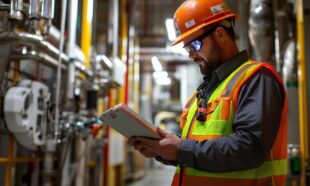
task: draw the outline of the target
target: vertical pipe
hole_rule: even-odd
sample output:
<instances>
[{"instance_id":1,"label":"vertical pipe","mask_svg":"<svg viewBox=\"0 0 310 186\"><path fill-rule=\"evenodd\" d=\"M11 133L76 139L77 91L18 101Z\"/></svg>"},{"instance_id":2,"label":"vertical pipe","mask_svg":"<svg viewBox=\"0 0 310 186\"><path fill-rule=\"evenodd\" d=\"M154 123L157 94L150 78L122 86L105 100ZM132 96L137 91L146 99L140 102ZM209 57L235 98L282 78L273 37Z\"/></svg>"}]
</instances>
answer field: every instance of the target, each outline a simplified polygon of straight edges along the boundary
<instances>
[{"instance_id":1,"label":"vertical pipe","mask_svg":"<svg viewBox=\"0 0 310 186\"><path fill-rule=\"evenodd\" d=\"M306 170L305 170L307 162L309 157L308 146L308 130L307 123L308 125L307 110L307 89L306 68L305 59L304 26L304 17L303 0L298 0L296 1L297 15L297 35L298 65L298 84L299 112L299 121L300 135L301 157L301 185L306 185Z\"/></svg>"},{"instance_id":2,"label":"vertical pipe","mask_svg":"<svg viewBox=\"0 0 310 186\"><path fill-rule=\"evenodd\" d=\"M108 152L109 148L109 140L110 128L109 126L105 126L104 129L105 133L104 138L103 157L103 186L107 186L108 184L108 178L109 162L109 156L108 158L109 150Z\"/></svg>"},{"instance_id":3,"label":"vertical pipe","mask_svg":"<svg viewBox=\"0 0 310 186\"><path fill-rule=\"evenodd\" d=\"M5 186L10 186L11 184L11 174L12 162L14 154L14 138L11 134L8 138L8 159L6 168L5 177ZM14 65L14 70L15 68L13 75L13 85L15 86L20 78L20 74L19 71L20 67L20 63L19 62L15 62Z\"/></svg>"},{"instance_id":4,"label":"vertical pipe","mask_svg":"<svg viewBox=\"0 0 310 186\"><path fill-rule=\"evenodd\" d=\"M126 73L124 79L125 77L125 83L124 87L121 87L120 90L120 100L118 101L126 103L127 105L127 99L128 81L128 70L127 66L128 60L127 54L128 42L128 27L127 18L128 14L127 9L127 0L121 0L121 39L120 56L121 60L126 62Z\"/></svg>"},{"instance_id":5,"label":"vertical pipe","mask_svg":"<svg viewBox=\"0 0 310 186\"><path fill-rule=\"evenodd\" d=\"M68 37L67 46L66 50L69 57L68 74L67 91L67 95L66 95L69 100L69 101L74 99L75 71L75 57L76 59L74 52L76 44L76 30L78 10L78 1L76 0L69 0L69 5L68 10L69 8L68 27ZM65 159L61 175L61 186L66 186L70 185L70 179L66 179L71 176L70 175L70 167L69 167L71 160L72 147L70 145L67 150L66 156L64 157Z\"/></svg>"},{"instance_id":6,"label":"vertical pipe","mask_svg":"<svg viewBox=\"0 0 310 186\"><path fill-rule=\"evenodd\" d=\"M93 0L83 0L82 20L81 43L81 48L85 56L85 66L88 68L90 65L90 52L92 33L92 27L93 9Z\"/></svg>"},{"instance_id":7,"label":"vertical pipe","mask_svg":"<svg viewBox=\"0 0 310 186\"><path fill-rule=\"evenodd\" d=\"M11 172L12 162L13 156L14 150L13 152L14 146L14 139L12 135L9 136L8 145L8 160L6 168L5 179L5 186L9 186L11 185L10 181L11 183Z\"/></svg>"},{"instance_id":8,"label":"vertical pipe","mask_svg":"<svg viewBox=\"0 0 310 186\"><path fill-rule=\"evenodd\" d=\"M54 8L55 0L43 0L42 2L41 13L41 17L42 17L44 22L43 27L43 34L46 38L48 36L50 27L51 25L51 21L54 17Z\"/></svg>"},{"instance_id":9,"label":"vertical pipe","mask_svg":"<svg viewBox=\"0 0 310 186\"><path fill-rule=\"evenodd\" d=\"M23 13L22 15L23 7L23 0L11 0L10 13L10 18L18 20L22 20L23 18Z\"/></svg>"},{"instance_id":10,"label":"vertical pipe","mask_svg":"<svg viewBox=\"0 0 310 186\"><path fill-rule=\"evenodd\" d=\"M55 109L55 115L54 132L56 133L48 135L47 138L45 147L44 168L46 174L45 177L43 185L46 186L51 186L53 182L53 153L55 152L56 148L56 140L58 136L59 124L59 111L61 80L61 68L62 62L61 55L63 52L64 42L64 38L65 22L66 18L67 0L63 0L62 3L61 24L61 28L60 32L61 32L60 38L59 51L58 61L57 74L56 88Z\"/></svg>"},{"instance_id":11,"label":"vertical pipe","mask_svg":"<svg viewBox=\"0 0 310 186\"><path fill-rule=\"evenodd\" d=\"M61 28L61 35L59 47L59 53L58 64L57 73L56 92L55 111L55 132L58 133L59 125L59 108L60 98L61 80L61 69L62 61L61 54L63 53L64 41L65 38L64 34L65 28L66 14L67 4L67 0L63 0L62 3Z\"/></svg>"},{"instance_id":12,"label":"vertical pipe","mask_svg":"<svg viewBox=\"0 0 310 186\"><path fill-rule=\"evenodd\" d=\"M40 21L39 23L40 15L40 7L39 5L40 1L38 0L30 0L29 5L29 21L30 19L29 31L31 32L39 35L40 33Z\"/></svg>"},{"instance_id":13,"label":"vertical pipe","mask_svg":"<svg viewBox=\"0 0 310 186\"><path fill-rule=\"evenodd\" d=\"M119 0L113 0L113 35L114 33L113 38L113 57L118 57L119 47L119 33L118 35L119 31Z\"/></svg>"},{"instance_id":14,"label":"vertical pipe","mask_svg":"<svg viewBox=\"0 0 310 186\"><path fill-rule=\"evenodd\" d=\"M54 17L54 0L43 0L42 5L41 13L41 17L45 19L52 20Z\"/></svg>"},{"instance_id":15,"label":"vertical pipe","mask_svg":"<svg viewBox=\"0 0 310 186\"><path fill-rule=\"evenodd\" d=\"M40 17L40 11L39 4L39 0L30 0L29 13L29 18L32 19L39 19Z\"/></svg>"},{"instance_id":16,"label":"vertical pipe","mask_svg":"<svg viewBox=\"0 0 310 186\"><path fill-rule=\"evenodd\" d=\"M109 126L105 126L104 129L104 138L103 155L103 186L108 186L108 182L109 174L108 175L109 167L109 144L110 132L110 128ZM113 97L112 90L110 90L109 92L108 90L107 102L107 107L109 108L114 104L112 103L114 98Z\"/></svg>"},{"instance_id":17,"label":"vertical pipe","mask_svg":"<svg viewBox=\"0 0 310 186\"><path fill-rule=\"evenodd\" d=\"M74 61L75 63L75 57L74 52L76 44L76 31L77 19L78 1L74 0L70 0L69 11L68 23L69 27L68 32L67 53L69 57L70 61L68 73L68 85L67 98L69 99L73 99L74 97L74 93L75 73L75 66Z\"/></svg>"}]
</instances>

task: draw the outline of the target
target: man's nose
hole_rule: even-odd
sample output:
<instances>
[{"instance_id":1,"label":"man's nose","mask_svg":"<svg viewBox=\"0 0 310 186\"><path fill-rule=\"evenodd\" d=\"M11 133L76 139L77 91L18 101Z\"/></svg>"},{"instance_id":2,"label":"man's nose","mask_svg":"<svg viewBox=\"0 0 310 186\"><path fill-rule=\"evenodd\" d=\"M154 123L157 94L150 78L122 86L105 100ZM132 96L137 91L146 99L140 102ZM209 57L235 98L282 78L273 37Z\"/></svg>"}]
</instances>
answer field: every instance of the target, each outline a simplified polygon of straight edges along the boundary
<instances>
[{"instance_id":1,"label":"man's nose","mask_svg":"<svg viewBox=\"0 0 310 186\"><path fill-rule=\"evenodd\" d=\"M191 50L187 53L189 53L189 58L193 58L197 57L197 53L192 50Z\"/></svg>"}]
</instances>

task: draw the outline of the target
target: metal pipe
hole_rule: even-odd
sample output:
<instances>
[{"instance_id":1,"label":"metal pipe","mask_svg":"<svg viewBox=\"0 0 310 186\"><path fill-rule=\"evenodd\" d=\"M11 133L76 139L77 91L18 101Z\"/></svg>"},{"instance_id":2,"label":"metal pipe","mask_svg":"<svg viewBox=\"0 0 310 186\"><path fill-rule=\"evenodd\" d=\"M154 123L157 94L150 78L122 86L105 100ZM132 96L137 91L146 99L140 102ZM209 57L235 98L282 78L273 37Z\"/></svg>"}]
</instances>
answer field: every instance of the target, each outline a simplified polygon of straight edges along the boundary
<instances>
[{"instance_id":1,"label":"metal pipe","mask_svg":"<svg viewBox=\"0 0 310 186\"><path fill-rule=\"evenodd\" d=\"M252 0L250 4L249 30L249 37L255 53L255 61L261 61L272 62L272 57L274 50L274 18L272 6L272 0Z\"/></svg>"},{"instance_id":2,"label":"metal pipe","mask_svg":"<svg viewBox=\"0 0 310 186\"><path fill-rule=\"evenodd\" d=\"M41 16L43 19L52 20L54 17L54 4L55 4L54 0L43 0L42 5L41 12ZM64 8L66 7L61 7Z\"/></svg>"},{"instance_id":3,"label":"metal pipe","mask_svg":"<svg viewBox=\"0 0 310 186\"><path fill-rule=\"evenodd\" d=\"M53 168L53 155L56 150L56 141L55 139L47 138L47 139L44 151L44 155L43 168L44 166L43 175L44 175L43 180L43 185L46 186L52 186L53 184L53 176L55 173L54 169Z\"/></svg>"},{"instance_id":4,"label":"metal pipe","mask_svg":"<svg viewBox=\"0 0 310 186\"><path fill-rule=\"evenodd\" d=\"M74 98L74 94L75 74L75 65L76 57L74 53L76 44L76 30L77 18L78 2L75 0L70 0L69 9L69 22L68 20L69 27L68 36L67 49L67 53L70 59L71 59L68 70L68 83L67 88L68 86L67 97L68 99L72 99Z\"/></svg>"},{"instance_id":5,"label":"metal pipe","mask_svg":"<svg viewBox=\"0 0 310 186\"><path fill-rule=\"evenodd\" d=\"M54 0L43 0L41 10L41 17L43 20L43 33L44 37L47 37L49 35L49 31L51 24L51 22L54 17L54 4L55 4ZM65 8L64 6L63 8Z\"/></svg>"},{"instance_id":6,"label":"metal pipe","mask_svg":"<svg viewBox=\"0 0 310 186\"><path fill-rule=\"evenodd\" d=\"M8 158L0 158L0 164L3 163L9 163L13 164L22 163L29 163L37 161L39 161L42 159L32 158L26 157L10 158L6 157Z\"/></svg>"},{"instance_id":7,"label":"metal pipe","mask_svg":"<svg viewBox=\"0 0 310 186\"><path fill-rule=\"evenodd\" d=\"M61 31L61 37L59 47L60 51L58 60L57 79L56 86L56 90L55 111L55 128L56 136L58 135L59 125L59 106L60 98L61 80L61 64L62 58L60 54L63 52L64 44L64 34L65 28L66 14L67 4L67 0L63 0L62 2L62 6L61 23L61 28L60 33Z\"/></svg>"},{"instance_id":8,"label":"metal pipe","mask_svg":"<svg viewBox=\"0 0 310 186\"><path fill-rule=\"evenodd\" d=\"M29 13L29 18L32 19L39 19L40 17L40 11L39 4L39 0L30 0Z\"/></svg>"},{"instance_id":9,"label":"metal pipe","mask_svg":"<svg viewBox=\"0 0 310 186\"><path fill-rule=\"evenodd\" d=\"M40 36L27 33L23 32L19 33L13 32L5 32L0 34L0 45L3 44L11 44L15 43L28 44L35 44L41 52L42 55L44 53L49 54L45 56L49 56L55 59L59 57L59 55L61 56L61 60L67 64L69 63L69 57L64 53L59 51L58 49L48 42L44 40L44 38ZM85 65L84 65L80 63L76 63L75 65L77 69L83 73L88 76L91 76L92 74L91 72L87 71ZM52 66L55 63L51 63Z\"/></svg>"},{"instance_id":10,"label":"metal pipe","mask_svg":"<svg viewBox=\"0 0 310 186\"><path fill-rule=\"evenodd\" d=\"M6 166L5 181L5 186L9 186L11 185L10 180L11 182L11 173L12 163L9 161L8 161ZM13 159L14 153L14 138L11 134L9 137L8 144L8 159Z\"/></svg>"},{"instance_id":11,"label":"metal pipe","mask_svg":"<svg viewBox=\"0 0 310 186\"><path fill-rule=\"evenodd\" d=\"M58 61L50 56L40 52L36 51L26 51L28 52L20 53L14 53L10 55L9 59L15 60L28 59L32 59L44 65L48 66L52 68L56 68L58 65ZM68 61L64 61L67 63L61 65L62 70L66 70L67 68Z\"/></svg>"},{"instance_id":12,"label":"metal pipe","mask_svg":"<svg viewBox=\"0 0 310 186\"><path fill-rule=\"evenodd\" d=\"M41 52L42 51L43 51L55 58L58 58L59 54L61 56L62 60L67 61L69 61L68 56L65 54L59 51L58 49L48 42L41 36L36 35L23 32L18 33L16 32L5 32L0 34L0 44L9 44L16 43L31 44L35 44Z\"/></svg>"},{"instance_id":13,"label":"metal pipe","mask_svg":"<svg viewBox=\"0 0 310 186\"><path fill-rule=\"evenodd\" d=\"M307 113L308 115L307 106L307 83L306 74L305 49L305 44L304 21L304 15L303 0L296 0L297 23L297 33L298 65L298 87L299 109L299 122L300 136L301 158L301 185L306 185L306 166L309 159L308 138L308 120Z\"/></svg>"},{"instance_id":14,"label":"metal pipe","mask_svg":"<svg viewBox=\"0 0 310 186\"><path fill-rule=\"evenodd\" d=\"M120 58L125 61L126 66L125 81L123 90L122 95L123 93L123 98L120 100L126 104L128 104L128 75L129 77L128 70L128 29L127 31L128 25L128 21L127 0L121 0L121 42Z\"/></svg>"},{"instance_id":15,"label":"metal pipe","mask_svg":"<svg viewBox=\"0 0 310 186\"><path fill-rule=\"evenodd\" d=\"M70 101L74 99L74 92L76 76L76 58L77 58L75 54L76 40L76 31L77 19L78 1L74 0L69 0L69 9L68 26L69 24L68 33L68 37L67 46L66 50L70 60L70 62L68 66L68 73L67 78L68 76L67 87L67 93L68 103L70 103ZM62 185L60 186L66 186L70 185L70 179L66 179L70 176L70 165L71 159L72 147L68 146L66 149L66 153L64 153L64 157L62 157L62 160L65 160L64 163L61 163L62 169L60 169L61 172L59 177L60 177L59 183ZM68 140L73 140L69 138ZM67 144L69 145L69 141Z\"/></svg>"},{"instance_id":16,"label":"metal pipe","mask_svg":"<svg viewBox=\"0 0 310 186\"><path fill-rule=\"evenodd\" d=\"M93 8L93 0L83 0L82 20L82 34L83 32L81 39L81 48L85 56L85 66L88 68L90 65L90 52L92 33L92 26Z\"/></svg>"},{"instance_id":17,"label":"metal pipe","mask_svg":"<svg viewBox=\"0 0 310 186\"><path fill-rule=\"evenodd\" d=\"M58 44L60 40L60 31L57 29L59 28L57 28L53 25L50 26L49 35L49 39L52 39L54 42Z\"/></svg>"},{"instance_id":18,"label":"metal pipe","mask_svg":"<svg viewBox=\"0 0 310 186\"><path fill-rule=\"evenodd\" d=\"M0 11L8 11L9 13L11 5L10 4L0 3Z\"/></svg>"},{"instance_id":19,"label":"metal pipe","mask_svg":"<svg viewBox=\"0 0 310 186\"><path fill-rule=\"evenodd\" d=\"M12 19L21 20L23 19L23 13L22 15L23 7L23 0L11 0L10 18Z\"/></svg>"},{"instance_id":20,"label":"metal pipe","mask_svg":"<svg viewBox=\"0 0 310 186\"><path fill-rule=\"evenodd\" d=\"M118 36L119 30L119 0L113 0L113 58L118 57L119 47L119 34Z\"/></svg>"}]
</instances>

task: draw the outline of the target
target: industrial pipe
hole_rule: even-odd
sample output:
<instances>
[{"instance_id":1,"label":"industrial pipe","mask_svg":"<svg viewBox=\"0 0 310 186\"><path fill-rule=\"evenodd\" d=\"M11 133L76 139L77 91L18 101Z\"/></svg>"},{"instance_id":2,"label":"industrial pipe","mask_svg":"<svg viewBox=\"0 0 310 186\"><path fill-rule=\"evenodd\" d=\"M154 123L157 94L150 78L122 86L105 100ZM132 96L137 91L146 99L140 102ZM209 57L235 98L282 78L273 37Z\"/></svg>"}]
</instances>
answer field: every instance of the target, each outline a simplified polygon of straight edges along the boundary
<instances>
[{"instance_id":1,"label":"industrial pipe","mask_svg":"<svg viewBox=\"0 0 310 186\"><path fill-rule=\"evenodd\" d=\"M66 15L67 1L68 0L64 0L62 1L62 5L61 24L61 30L60 28L61 35L59 47L60 53L59 52L58 62L57 75L56 90L55 111L55 128L56 136L58 135L59 127L59 108L60 98L61 80L61 66L62 60L61 53L63 52L65 36L64 34L65 30Z\"/></svg>"},{"instance_id":2,"label":"industrial pipe","mask_svg":"<svg viewBox=\"0 0 310 186\"><path fill-rule=\"evenodd\" d=\"M40 35L40 12L39 5L40 1L38 0L30 0L29 11L29 22L30 20L29 32L34 33L38 35Z\"/></svg>"},{"instance_id":3,"label":"industrial pipe","mask_svg":"<svg viewBox=\"0 0 310 186\"><path fill-rule=\"evenodd\" d=\"M306 185L306 169L309 159L309 152L308 129L308 116L307 102L308 104L307 95L307 89L306 66L305 53L305 49L304 16L303 0L296 0L297 26L297 38L298 60L298 88L299 110L299 127L300 131L301 163L301 185Z\"/></svg>"},{"instance_id":4,"label":"industrial pipe","mask_svg":"<svg viewBox=\"0 0 310 186\"><path fill-rule=\"evenodd\" d=\"M5 163L17 164L18 163L29 163L37 161L41 161L41 159L40 158L36 158L22 157L11 158L7 157L8 158L0 158L0 164Z\"/></svg>"},{"instance_id":5,"label":"industrial pipe","mask_svg":"<svg viewBox=\"0 0 310 186\"><path fill-rule=\"evenodd\" d=\"M75 67L76 57L74 51L75 51L76 41L76 32L77 18L78 2L75 0L70 0L69 3L69 18L68 16L69 21L68 22L69 26L68 35L67 50L66 50L68 55L70 59L68 74L68 81L67 88L68 86L67 97L68 99L72 99L74 98L74 94L75 74Z\"/></svg>"},{"instance_id":6,"label":"industrial pipe","mask_svg":"<svg viewBox=\"0 0 310 186\"><path fill-rule=\"evenodd\" d=\"M20 43L28 45L31 44L35 44L42 53L46 53L47 54L53 58L56 59L60 56L61 56L61 60L67 64L69 63L69 57L65 54L64 53L59 51L58 49L48 42L44 40L44 38L40 36L27 33L23 32L19 33L15 32L5 32L0 34L0 44L5 44ZM91 76L93 74L89 71L88 71L84 65L80 63L76 63L76 69L80 71L87 76ZM52 66L55 63L51 63Z\"/></svg>"},{"instance_id":7,"label":"industrial pipe","mask_svg":"<svg viewBox=\"0 0 310 186\"><path fill-rule=\"evenodd\" d=\"M31 44L35 44L38 48L40 50L45 52L53 57L57 59L59 55L61 56L62 60L67 61L68 61L68 56L65 55L67 54L62 53L55 47L44 39L43 37L36 35L28 33L22 32L19 33L15 32L5 32L0 34L0 44L9 44L16 43Z\"/></svg>"},{"instance_id":8,"label":"industrial pipe","mask_svg":"<svg viewBox=\"0 0 310 186\"><path fill-rule=\"evenodd\" d=\"M49 29L51 25L51 22L54 17L54 4L55 4L54 0L43 0L41 10L41 17L43 20L43 34L46 38L49 34ZM66 7L61 7L64 8Z\"/></svg>"},{"instance_id":9,"label":"industrial pipe","mask_svg":"<svg viewBox=\"0 0 310 186\"><path fill-rule=\"evenodd\" d=\"M11 0L10 14L10 18L12 19L21 20L23 19L23 13L22 15L23 7L23 0Z\"/></svg>"},{"instance_id":10,"label":"industrial pipe","mask_svg":"<svg viewBox=\"0 0 310 186\"><path fill-rule=\"evenodd\" d=\"M55 113L54 134L51 134L47 136L47 137L44 160L44 169L45 173L44 186L52 186L54 173L53 158L53 154L56 150L56 142L59 134L59 112L60 114L59 107L60 100L61 78L61 71L62 57L61 55L63 51L64 43L64 36L65 26L66 16L67 0L63 0L62 3L61 23L60 34L60 40L58 58L57 74L56 87L56 91L55 96L56 94L55 103ZM48 19L53 17L49 17L51 12L45 12L44 5L43 5L42 5L44 10L42 10L42 17L46 18ZM44 0L44 4L45 3L49 6L50 6L50 2L54 3L53 2L52 0ZM46 13L47 15L43 14Z\"/></svg>"},{"instance_id":11,"label":"industrial pipe","mask_svg":"<svg viewBox=\"0 0 310 186\"><path fill-rule=\"evenodd\" d=\"M9 60L10 59L15 60L30 59L34 60L42 64L55 69L57 67L58 63L58 61L50 56L40 52L36 51L25 51L27 52L20 53L16 53L10 54ZM66 64L69 62L67 61L65 61L66 63L61 65L62 70L66 70L67 68Z\"/></svg>"},{"instance_id":12,"label":"industrial pipe","mask_svg":"<svg viewBox=\"0 0 310 186\"><path fill-rule=\"evenodd\" d=\"M38 0L30 0L29 9L29 18L32 19L39 19L40 17L40 9L39 5L40 1Z\"/></svg>"},{"instance_id":13,"label":"industrial pipe","mask_svg":"<svg viewBox=\"0 0 310 186\"><path fill-rule=\"evenodd\" d=\"M87 68L90 66L90 51L91 45L92 31L92 27L93 9L93 1L95 0L83 0L82 20L82 33L83 33L81 37L81 48L85 56L85 63L84 63Z\"/></svg>"},{"instance_id":14,"label":"industrial pipe","mask_svg":"<svg viewBox=\"0 0 310 186\"><path fill-rule=\"evenodd\" d=\"M249 29L249 35L250 41L255 53L255 61L261 61L272 62L272 57L274 50L274 18L271 0L252 0L250 6Z\"/></svg>"},{"instance_id":15,"label":"industrial pipe","mask_svg":"<svg viewBox=\"0 0 310 186\"><path fill-rule=\"evenodd\" d=\"M42 5L41 12L41 16L43 19L52 20L54 17L54 4L55 4L54 0L43 0ZM63 8L65 8L64 6Z\"/></svg>"},{"instance_id":16,"label":"industrial pipe","mask_svg":"<svg viewBox=\"0 0 310 186\"><path fill-rule=\"evenodd\" d=\"M119 0L115 0L111 1L113 2L113 25L112 23L113 27L113 58L118 57L119 53L118 55L119 49L119 34L118 36L119 30Z\"/></svg>"}]
</instances>

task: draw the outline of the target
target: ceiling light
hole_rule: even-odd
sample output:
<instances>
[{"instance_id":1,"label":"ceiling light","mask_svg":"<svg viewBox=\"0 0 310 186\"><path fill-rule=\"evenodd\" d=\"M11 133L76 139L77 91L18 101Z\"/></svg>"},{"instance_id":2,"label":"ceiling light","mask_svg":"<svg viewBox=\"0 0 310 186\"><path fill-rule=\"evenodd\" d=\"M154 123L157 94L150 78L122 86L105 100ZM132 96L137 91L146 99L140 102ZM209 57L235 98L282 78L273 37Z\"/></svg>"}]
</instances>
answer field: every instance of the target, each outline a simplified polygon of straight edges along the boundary
<instances>
[{"instance_id":1,"label":"ceiling light","mask_svg":"<svg viewBox=\"0 0 310 186\"><path fill-rule=\"evenodd\" d=\"M174 26L174 22L173 19L169 18L167 20L166 18L165 24L166 22L166 27L168 35L168 39L171 41L174 41L176 38L176 34Z\"/></svg>"},{"instance_id":2,"label":"ceiling light","mask_svg":"<svg viewBox=\"0 0 310 186\"><path fill-rule=\"evenodd\" d=\"M159 60L156 56L153 56L151 59L153 67L156 72L159 72L163 70L163 68Z\"/></svg>"},{"instance_id":3,"label":"ceiling light","mask_svg":"<svg viewBox=\"0 0 310 186\"><path fill-rule=\"evenodd\" d=\"M166 71L163 71L159 72L153 72L153 77L156 79L166 77L168 77L168 73Z\"/></svg>"},{"instance_id":4,"label":"ceiling light","mask_svg":"<svg viewBox=\"0 0 310 186\"><path fill-rule=\"evenodd\" d=\"M161 85L170 85L171 83L171 79L168 77L164 77L166 78L161 78L155 79L156 84Z\"/></svg>"}]
</instances>

